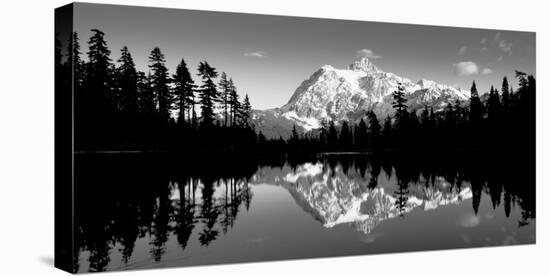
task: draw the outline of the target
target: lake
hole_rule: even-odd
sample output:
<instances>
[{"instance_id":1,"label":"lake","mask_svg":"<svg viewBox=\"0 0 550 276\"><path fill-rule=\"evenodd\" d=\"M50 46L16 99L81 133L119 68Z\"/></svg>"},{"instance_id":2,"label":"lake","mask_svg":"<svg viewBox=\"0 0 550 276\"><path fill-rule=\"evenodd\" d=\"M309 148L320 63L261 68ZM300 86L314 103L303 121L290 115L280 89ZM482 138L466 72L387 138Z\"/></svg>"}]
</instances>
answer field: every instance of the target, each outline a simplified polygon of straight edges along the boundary
<instances>
[{"instance_id":1,"label":"lake","mask_svg":"<svg viewBox=\"0 0 550 276\"><path fill-rule=\"evenodd\" d=\"M75 197L77 272L89 272L199 265L382 253L525 244L535 243L535 182L532 168L514 164L518 160L473 156L463 153L422 156L355 154L327 154L303 157L253 158L209 155L201 157L137 153L133 154L75 154Z\"/></svg>"}]
</instances>

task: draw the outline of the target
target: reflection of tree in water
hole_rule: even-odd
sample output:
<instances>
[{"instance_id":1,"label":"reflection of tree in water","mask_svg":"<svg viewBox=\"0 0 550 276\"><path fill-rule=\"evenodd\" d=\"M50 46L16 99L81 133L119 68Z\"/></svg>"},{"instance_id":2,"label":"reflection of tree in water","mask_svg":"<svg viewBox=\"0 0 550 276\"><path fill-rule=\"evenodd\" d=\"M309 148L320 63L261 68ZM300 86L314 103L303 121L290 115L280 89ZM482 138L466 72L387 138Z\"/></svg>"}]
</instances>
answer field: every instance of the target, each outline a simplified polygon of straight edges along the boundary
<instances>
[{"instance_id":1,"label":"reflection of tree in water","mask_svg":"<svg viewBox=\"0 0 550 276\"><path fill-rule=\"evenodd\" d=\"M202 196L202 203L201 207L200 216L201 222L205 225L202 231L199 235L199 239L200 243L204 246L209 245L211 241L215 240L218 235L218 230L214 229L215 224L219 215L219 211L217 207L213 201L213 195L215 190L214 185L214 179L209 177L205 177L201 180L203 181Z\"/></svg>"},{"instance_id":2,"label":"reflection of tree in water","mask_svg":"<svg viewBox=\"0 0 550 276\"><path fill-rule=\"evenodd\" d=\"M177 239L179 244L183 250L187 247L188 242L197 221L195 217L195 180L185 179L178 179L178 185L180 194L179 207L174 210L177 211L176 218L176 226L173 232L177 235Z\"/></svg>"},{"instance_id":3,"label":"reflection of tree in water","mask_svg":"<svg viewBox=\"0 0 550 276\"><path fill-rule=\"evenodd\" d=\"M236 163L235 167L225 166L225 170L217 170L220 174L204 177L207 173L203 170L197 170L197 164L187 163L184 170L172 164L179 164L170 159L162 160L146 157L106 156L86 156L78 159L76 214L78 218L77 237L77 248L80 252L88 251L89 272L106 271L112 259L112 251L116 243L121 255L121 264L128 264L134 252L137 239L149 238L149 251L153 260L157 262L161 261L171 234L174 234L179 245L184 251L198 224L204 227L197 233L198 241L206 247L219 236L219 225L227 232L233 225L241 204L248 209L252 198L247 179L255 172L256 167ZM227 199L216 198L215 187L221 183L228 183L225 192ZM173 198L172 191L179 193L178 199ZM198 199L196 194L198 188L201 192Z\"/></svg>"},{"instance_id":4,"label":"reflection of tree in water","mask_svg":"<svg viewBox=\"0 0 550 276\"><path fill-rule=\"evenodd\" d=\"M169 226L169 222L171 211L171 206L169 198L169 194L170 192L169 187L166 187L157 198L158 203L154 215L151 230L152 239L150 243L152 246L150 252L155 262L160 262L162 255L166 252L166 247L165 245L168 239L168 232L171 230Z\"/></svg>"},{"instance_id":5,"label":"reflection of tree in water","mask_svg":"<svg viewBox=\"0 0 550 276\"><path fill-rule=\"evenodd\" d=\"M408 199L409 190L408 189L409 183L408 179L410 175L407 173L411 173L402 167L396 167L395 172L397 180L397 188L394 194L396 196L395 205L398 210L400 218L404 216L405 209Z\"/></svg>"},{"instance_id":6,"label":"reflection of tree in water","mask_svg":"<svg viewBox=\"0 0 550 276\"><path fill-rule=\"evenodd\" d=\"M294 169L305 162L322 162L324 173L331 175L347 172L348 176L358 180L352 190L354 194L377 188L380 173L384 171L392 182L396 183L394 194L397 199L395 203L402 214L408 198L418 185L432 186L443 181L451 185L445 189L460 191L463 186L470 186L473 195L472 204L473 212L477 214L484 192L494 208L501 206L506 216L510 216L514 206L520 207L521 217L518 226L527 225L535 216L535 198L534 178L526 177L528 173L519 161L515 163L509 162L510 158L477 158L458 156L441 162L438 158L411 156L363 156L311 157L282 161L270 165L269 161L254 161L244 164L222 160L222 165L202 166L191 163L178 163L169 158L164 160L148 157L80 157L75 168L78 186L76 190L77 242L79 252L88 251L89 258L79 260L89 262L89 271L107 271L110 261L119 261L126 265L134 254L136 239L150 238L149 251L153 260L161 261L170 235L173 234L183 251L195 236L197 241L204 246L210 245L222 234L228 233L234 225L241 207L250 208L252 197L249 180L256 172L259 166L282 166L294 165ZM111 260L115 243L122 256L120 260ZM487 164L500 169L487 169ZM174 192L179 195L176 200Z\"/></svg>"}]
</instances>

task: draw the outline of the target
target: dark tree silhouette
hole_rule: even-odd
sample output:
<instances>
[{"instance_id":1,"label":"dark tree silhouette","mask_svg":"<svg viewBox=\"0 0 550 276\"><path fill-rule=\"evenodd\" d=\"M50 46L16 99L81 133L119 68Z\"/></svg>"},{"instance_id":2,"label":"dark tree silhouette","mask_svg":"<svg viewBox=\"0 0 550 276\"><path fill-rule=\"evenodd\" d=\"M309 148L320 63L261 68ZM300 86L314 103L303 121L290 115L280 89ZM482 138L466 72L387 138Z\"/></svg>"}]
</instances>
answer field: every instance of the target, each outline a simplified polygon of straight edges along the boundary
<instances>
[{"instance_id":1,"label":"dark tree silhouette","mask_svg":"<svg viewBox=\"0 0 550 276\"><path fill-rule=\"evenodd\" d=\"M182 124L186 124L186 114L187 116L187 121L191 121L191 115L192 107L195 103L193 94L196 87L190 73L184 60L182 58L176 69L176 74L173 75L174 89L175 99L175 106L178 112L178 123Z\"/></svg>"},{"instance_id":2,"label":"dark tree silhouette","mask_svg":"<svg viewBox=\"0 0 550 276\"><path fill-rule=\"evenodd\" d=\"M211 128L215 119L214 106L215 102L219 100L219 94L215 83L213 79L217 77L218 75L215 68L211 67L205 60L204 62L200 62L198 69L199 73L198 75L202 77L203 83L200 87L199 91L199 95L201 107L201 113L202 123L201 125L205 128Z\"/></svg>"},{"instance_id":3,"label":"dark tree silhouette","mask_svg":"<svg viewBox=\"0 0 550 276\"><path fill-rule=\"evenodd\" d=\"M350 148L349 147L352 145L352 137L351 133L350 128L347 121L344 120L341 127L339 140L340 142L340 148L345 150Z\"/></svg>"},{"instance_id":4,"label":"dark tree silhouette","mask_svg":"<svg viewBox=\"0 0 550 276\"><path fill-rule=\"evenodd\" d=\"M232 82L230 83L225 72L222 72L218 85L220 89L222 107L224 112L224 126L227 126L228 122L228 110L230 95L232 87L231 88Z\"/></svg>"},{"instance_id":5,"label":"dark tree silhouette","mask_svg":"<svg viewBox=\"0 0 550 276\"><path fill-rule=\"evenodd\" d=\"M228 83L229 95L229 99L228 103L230 110L231 126L236 126L238 121L239 113L240 108L241 110L241 105L239 99L236 86L235 86L232 78L231 77Z\"/></svg>"},{"instance_id":6,"label":"dark tree silhouette","mask_svg":"<svg viewBox=\"0 0 550 276\"><path fill-rule=\"evenodd\" d=\"M376 115L373 111L369 111L368 114L369 125L368 130L368 139L369 143L372 147L376 149L380 146L380 142L381 128L380 124Z\"/></svg>"},{"instance_id":7,"label":"dark tree silhouette","mask_svg":"<svg viewBox=\"0 0 550 276\"><path fill-rule=\"evenodd\" d=\"M173 96L170 91L169 87L170 79L168 74L168 70L165 65L166 60L159 47L155 47L152 51L149 57L149 61L150 63L149 67L152 71L151 78L151 85L157 101L158 107L158 112L159 118L163 124L168 123L170 118L170 114L172 107Z\"/></svg>"}]
</instances>

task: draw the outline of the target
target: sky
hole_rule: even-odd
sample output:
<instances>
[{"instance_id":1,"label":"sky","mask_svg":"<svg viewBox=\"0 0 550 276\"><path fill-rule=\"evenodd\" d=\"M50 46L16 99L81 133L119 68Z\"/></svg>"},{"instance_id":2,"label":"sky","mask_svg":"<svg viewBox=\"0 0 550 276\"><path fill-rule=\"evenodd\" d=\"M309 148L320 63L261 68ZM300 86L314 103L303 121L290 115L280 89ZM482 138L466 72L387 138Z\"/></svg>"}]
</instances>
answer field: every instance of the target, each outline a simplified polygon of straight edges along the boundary
<instances>
[{"instance_id":1,"label":"sky","mask_svg":"<svg viewBox=\"0 0 550 276\"><path fill-rule=\"evenodd\" d=\"M211 66L233 78L240 95L248 94L254 110L279 107L285 104L299 85L322 66L328 64L336 68L346 68L348 64L363 57L369 58L380 69L416 81L422 78L468 90L474 80L480 93L487 92L492 84L499 89L504 75L513 80L516 69L536 76L535 55L535 33L511 31L446 27L310 18L173 9L76 3L74 13L74 27L80 38L82 53L88 52L87 44L93 28L102 29L114 62L120 57L120 49L126 45L129 49L139 71L148 72L148 57L152 49L158 46L165 55L170 73L174 73L177 65L183 58L198 83L197 68L200 61L206 60ZM517 87L517 83L512 80L512 86Z\"/></svg>"}]
</instances>

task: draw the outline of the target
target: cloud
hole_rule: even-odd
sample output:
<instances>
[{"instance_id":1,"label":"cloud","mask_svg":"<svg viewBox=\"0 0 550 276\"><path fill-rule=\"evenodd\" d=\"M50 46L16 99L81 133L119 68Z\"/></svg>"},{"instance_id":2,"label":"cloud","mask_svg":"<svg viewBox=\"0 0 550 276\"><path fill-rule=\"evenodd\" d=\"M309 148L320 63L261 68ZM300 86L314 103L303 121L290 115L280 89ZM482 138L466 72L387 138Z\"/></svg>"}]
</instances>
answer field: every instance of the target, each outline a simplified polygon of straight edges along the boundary
<instances>
[{"instance_id":1,"label":"cloud","mask_svg":"<svg viewBox=\"0 0 550 276\"><path fill-rule=\"evenodd\" d=\"M262 51L256 51L254 52L245 52L244 55L246 57L263 58L266 58L267 56L266 52Z\"/></svg>"},{"instance_id":2,"label":"cloud","mask_svg":"<svg viewBox=\"0 0 550 276\"><path fill-rule=\"evenodd\" d=\"M482 44L486 44L487 42L487 38L485 37L483 37L480 42Z\"/></svg>"},{"instance_id":3,"label":"cloud","mask_svg":"<svg viewBox=\"0 0 550 276\"><path fill-rule=\"evenodd\" d=\"M372 59L379 59L383 56L375 55L373 51L369 49L362 49L357 51L357 55L360 57L364 57Z\"/></svg>"},{"instance_id":4,"label":"cloud","mask_svg":"<svg viewBox=\"0 0 550 276\"><path fill-rule=\"evenodd\" d=\"M498 59L498 61L502 61L503 60L503 56L499 56Z\"/></svg>"},{"instance_id":5,"label":"cloud","mask_svg":"<svg viewBox=\"0 0 550 276\"><path fill-rule=\"evenodd\" d=\"M488 51L488 48L487 47L483 47L482 46L481 51Z\"/></svg>"},{"instance_id":6,"label":"cloud","mask_svg":"<svg viewBox=\"0 0 550 276\"><path fill-rule=\"evenodd\" d=\"M474 75L479 73L479 69L476 63L471 61L462 61L464 62L460 62L453 64L454 69L454 73L459 76L463 76Z\"/></svg>"},{"instance_id":7,"label":"cloud","mask_svg":"<svg viewBox=\"0 0 550 276\"><path fill-rule=\"evenodd\" d=\"M492 74L493 72L490 68L486 67L481 70L481 74L487 75L488 74Z\"/></svg>"},{"instance_id":8,"label":"cloud","mask_svg":"<svg viewBox=\"0 0 550 276\"><path fill-rule=\"evenodd\" d=\"M464 55L467 51L467 46L462 46L459 50L457 54L458 55Z\"/></svg>"},{"instance_id":9,"label":"cloud","mask_svg":"<svg viewBox=\"0 0 550 276\"><path fill-rule=\"evenodd\" d=\"M501 50L506 53L508 53L508 55L512 55L512 43L508 43L504 40L500 40L498 45Z\"/></svg>"}]
</instances>

